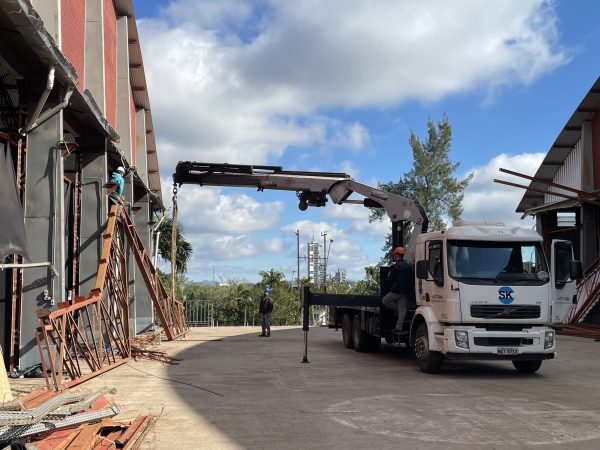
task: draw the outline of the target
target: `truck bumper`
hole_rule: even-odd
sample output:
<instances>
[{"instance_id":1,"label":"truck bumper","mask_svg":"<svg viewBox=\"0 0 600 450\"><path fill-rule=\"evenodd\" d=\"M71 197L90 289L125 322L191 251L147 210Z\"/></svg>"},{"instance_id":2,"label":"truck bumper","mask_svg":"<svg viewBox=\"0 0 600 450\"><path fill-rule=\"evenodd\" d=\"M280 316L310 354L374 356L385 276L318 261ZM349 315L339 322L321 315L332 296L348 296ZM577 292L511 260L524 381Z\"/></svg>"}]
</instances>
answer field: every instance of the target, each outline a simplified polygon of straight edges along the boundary
<instances>
[{"instance_id":1,"label":"truck bumper","mask_svg":"<svg viewBox=\"0 0 600 450\"><path fill-rule=\"evenodd\" d=\"M538 360L555 358L555 340L553 337L551 346L545 348L546 332L554 332L548 327L534 327L518 331L489 331L485 329L471 326L454 326L444 329L443 337L443 348L442 352L446 358L451 359L509 360ZM467 336L468 348L464 348L464 342L456 342L456 330Z\"/></svg>"}]
</instances>

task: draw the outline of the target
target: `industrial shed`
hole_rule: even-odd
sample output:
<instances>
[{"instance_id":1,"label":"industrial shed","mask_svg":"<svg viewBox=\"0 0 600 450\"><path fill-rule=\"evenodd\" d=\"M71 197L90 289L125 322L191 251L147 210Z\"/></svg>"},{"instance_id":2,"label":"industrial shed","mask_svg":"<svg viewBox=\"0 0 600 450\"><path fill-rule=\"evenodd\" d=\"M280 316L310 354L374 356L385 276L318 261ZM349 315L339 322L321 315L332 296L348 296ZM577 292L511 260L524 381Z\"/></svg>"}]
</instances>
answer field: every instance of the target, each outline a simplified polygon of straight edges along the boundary
<instances>
[{"instance_id":1,"label":"industrial shed","mask_svg":"<svg viewBox=\"0 0 600 450\"><path fill-rule=\"evenodd\" d=\"M128 337L153 328L155 307L169 300L144 249L150 246L155 215L163 211L159 173L152 118L132 0L3 0L0 4L0 166L4 201L0 206L2 232L0 236L0 340L7 370L30 367L40 363L42 352L39 339L59 339L54 342L63 354L88 357L91 371L104 369L115 361L116 336L124 343L117 357L128 358ZM123 212L115 210L108 197L110 174L119 166L132 169L126 176ZM107 318L90 315L86 305L108 313ZM52 320L61 310L72 314L57 325ZM99 345L102 338L114 340ZM45 316L44 328L37 329ZM125 222L125 232L117 230ZM93 327L98 324L99 332L94 334ZM76 344L76 350L63 349ZM93 302L99 298L104 306Z\"/></svg>"},{"instance_id":2,"label":"industrial shed","mask_svg":"<svg viewBox=\"0 0 600 450\"><path fill-rule=\"evenodd\" d=\"M544 237L547 255L551 239L567 239L574 243L575 257L582 261L585 272L584 278L578 285L578 297L577 304L569 317L572 323L600 324L600 305L598 301L600 293L600 93L600 77L592 85L554 141L543 161L533 177L521 176L530 180L523 196L516 211L536 218L537 229Z\"/></svg>"}]
</instances>

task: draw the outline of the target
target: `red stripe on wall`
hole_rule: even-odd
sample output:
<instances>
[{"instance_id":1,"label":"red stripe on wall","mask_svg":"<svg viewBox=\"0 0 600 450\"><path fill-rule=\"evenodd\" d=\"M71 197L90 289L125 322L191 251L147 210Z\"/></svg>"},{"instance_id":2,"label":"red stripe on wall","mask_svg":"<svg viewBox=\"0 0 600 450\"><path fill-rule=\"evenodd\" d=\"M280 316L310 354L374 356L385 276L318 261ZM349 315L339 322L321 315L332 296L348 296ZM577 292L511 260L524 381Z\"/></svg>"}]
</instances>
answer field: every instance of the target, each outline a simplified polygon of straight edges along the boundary
<instances>
[{"instance_id":1,"label":"red stripe on wall","mask_svg":"<svg viewBox=\"0 0 600 450\"><path fill-rule=\"evenodd\" d=\"M61 5L61 50L63 54L76 70L78 77L76 85L81 93L84 89L84 60L85 38L85 2L78 0L62 0Z\"/></svg>"}]
</instances>

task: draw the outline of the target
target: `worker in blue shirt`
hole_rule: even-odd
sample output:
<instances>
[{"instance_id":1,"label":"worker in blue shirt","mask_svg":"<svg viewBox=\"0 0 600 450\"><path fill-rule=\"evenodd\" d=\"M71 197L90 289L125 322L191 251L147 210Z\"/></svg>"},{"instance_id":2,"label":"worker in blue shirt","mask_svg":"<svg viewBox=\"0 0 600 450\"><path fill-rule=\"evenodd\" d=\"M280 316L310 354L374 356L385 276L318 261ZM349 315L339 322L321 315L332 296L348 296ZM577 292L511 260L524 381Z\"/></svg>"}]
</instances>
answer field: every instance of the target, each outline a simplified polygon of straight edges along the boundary
<instances>
[{"instance_id":1,"label":"worker in blue shirt","mask_svg":"<svg viewBox=\"0 0 600 450\"><path fill-rule=\"evenodd\" d=\"M109 195L119 203L123 203L124 198L123 197L123 193L125 185L124 175L126 171L121 165L112 173L109 183L117 185L116 190Z\"/></svg>"}]
</instances>

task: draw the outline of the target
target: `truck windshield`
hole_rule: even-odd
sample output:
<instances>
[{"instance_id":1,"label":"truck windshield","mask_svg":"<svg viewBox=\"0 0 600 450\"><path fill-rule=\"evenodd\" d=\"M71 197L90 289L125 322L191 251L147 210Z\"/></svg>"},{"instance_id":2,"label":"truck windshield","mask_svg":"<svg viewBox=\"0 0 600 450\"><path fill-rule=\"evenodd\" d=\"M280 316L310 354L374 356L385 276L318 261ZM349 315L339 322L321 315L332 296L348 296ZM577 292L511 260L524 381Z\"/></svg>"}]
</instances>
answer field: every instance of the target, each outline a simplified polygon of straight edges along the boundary
<instances>
[{"instance_id":1,"label":"truck windshield","mask_svg":"<svg viewBox=\"0 0 600 450\"><path fill-rule=\"evenodd\" d=\"M525 285L540 285L548 282L549 277L546 263L540 243L536 242L496 242L474 241L456 241L448 241L448 269L450 277L469 284L503 284L508 282Z\"/></svg>"}]
</instances>

